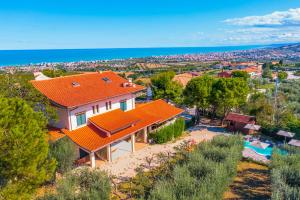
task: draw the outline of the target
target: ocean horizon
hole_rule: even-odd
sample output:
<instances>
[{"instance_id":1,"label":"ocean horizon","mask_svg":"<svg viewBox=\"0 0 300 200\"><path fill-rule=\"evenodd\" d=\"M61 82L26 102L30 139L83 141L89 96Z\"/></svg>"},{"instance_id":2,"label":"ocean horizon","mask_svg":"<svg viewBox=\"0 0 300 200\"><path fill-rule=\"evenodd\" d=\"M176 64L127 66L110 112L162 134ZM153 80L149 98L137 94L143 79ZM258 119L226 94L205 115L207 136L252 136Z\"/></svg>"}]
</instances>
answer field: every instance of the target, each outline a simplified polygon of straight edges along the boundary
<instances>
[{"instance_id":1,"label":"ocean horizon","mask_svg":"<svg viewBox=\"0 0 300 200\"><path fill-rule=\"evenodd\" d=\"M255 49L257 48L272 47L272 45L246 45L242 46L228 46L206 47L172 47L150 48L108 48L86 49L52 49L30 50L0 50L0 67L9 66L21 66L33 64L50 63L56 63L71 62L108 60L120 59L141 58L156 56L182 55L187 54L201 54L217 52L223 52Z\"/></svg>"}]
</instances>

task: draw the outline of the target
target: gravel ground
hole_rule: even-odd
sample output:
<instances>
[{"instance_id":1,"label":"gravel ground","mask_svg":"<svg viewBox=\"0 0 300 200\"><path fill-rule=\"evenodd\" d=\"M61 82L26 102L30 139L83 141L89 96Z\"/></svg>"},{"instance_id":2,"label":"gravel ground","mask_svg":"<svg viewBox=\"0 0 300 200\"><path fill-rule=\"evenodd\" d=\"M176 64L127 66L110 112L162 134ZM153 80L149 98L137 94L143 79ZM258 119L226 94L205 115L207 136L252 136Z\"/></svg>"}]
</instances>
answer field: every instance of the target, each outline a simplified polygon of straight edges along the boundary
<instances>
[{"instance_id":1,"label":"gravel ground","mask_svg":"<svg viewBox=\"0 0 300 200\"><path fill-rule=\"evenodd\" d=\"M201 142L205 140L210 140L216 135L217 135L223 132L217 132L213 129L202 127L196 127L191 129L190 133L184 137L179 139L174 142L158 145L160 144L149 145L133 153L130 153L123 156L110 163L104 163L97 168L108 172L108 174L116 176L120 179L127 178L135 176L135 169L143 164L147 165L146 158L149 157L153 157L155 163L155 155L162 152L168 152L172 153L176 150L173 148L179 145L184 141L193 140L197 143Z\"/></svg>"}]
</instances>

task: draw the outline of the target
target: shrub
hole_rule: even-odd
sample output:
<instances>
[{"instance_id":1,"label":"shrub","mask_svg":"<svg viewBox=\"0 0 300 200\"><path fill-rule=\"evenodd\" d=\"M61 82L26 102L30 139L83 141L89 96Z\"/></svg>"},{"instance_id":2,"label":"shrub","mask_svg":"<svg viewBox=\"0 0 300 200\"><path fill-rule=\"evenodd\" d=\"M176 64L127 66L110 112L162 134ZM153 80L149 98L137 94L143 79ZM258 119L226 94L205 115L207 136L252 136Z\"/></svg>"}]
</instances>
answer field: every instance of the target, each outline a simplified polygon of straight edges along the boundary
<instances>
[{"instance_id":1,"label":"shrub","mask_svg":"<svg viewBox=\"0 0 300 200\"><path fill-rule=\"evenodd\" d=\"M217 136L210 142L201 143L192 153L189 153L186 160L175 164L176 165L171 176L166 176L161 178L150 192L148 199L154 200L159 199L176 199L180 200L191 199L222 199L223 194L236 175L238 162L242 157L243 142L241 136L233 136L229 137L223 136Z\"/></svg>"},{"instance_id":2,"label":"shrub","mask_svg":"<svg viewBox=\"0 0 300 200\"><path fill-rule=\"evenodd\" d=\"M65 178L64 178L59 182L55 193L47 194L39 200L46 200L52 199L50 200L71 199L87 199L104 200L108 200L110 197L111 188L111 184L109 179L106 173L98 170L90 170L86 167L85 169L76 171L72 173L68 173Z\"/></svg>"},{"instance_id":3,"label":"shrub","mask_svg":"<svg viewBox=\"0 0 300 200\"><path fill-rule=\"evenodd\" d=\"M287 199L299 199L300 195L300 158L299 149L291 147L285 149L290 153L287 155L282 155L275 153L273 154L271 166L272 170L271 171L272 195L272 199L276 200Z\"/></svg>"},{"instance_id":4,"label":"shrub","mask_svg":"<svg viewBox=\"0 0 300 200\"><path fill-rule=\"evenodd\" d=\"M174 139L182 135L183 132L185 127L185 122L183 118L178 118L174 123L167 126L163 127L156 131L150 134L150 138L154 140L154 142L160 144L165 143Z\"/></svg>"},{"instance_id":5,"label":"shrub","mask_svg":"<svg viewBox=\"0 0 300 200\"><path fill-rule=\"evenodd\" d=\"M56 159L57 163L57 168L58 172L63 173L64 173L72 169L73 164L76 159L76 148L74 144L68 137L65 137L61 139L52 143L50 143L50 156L54 157Z\"/></svg>"}]
</instances>

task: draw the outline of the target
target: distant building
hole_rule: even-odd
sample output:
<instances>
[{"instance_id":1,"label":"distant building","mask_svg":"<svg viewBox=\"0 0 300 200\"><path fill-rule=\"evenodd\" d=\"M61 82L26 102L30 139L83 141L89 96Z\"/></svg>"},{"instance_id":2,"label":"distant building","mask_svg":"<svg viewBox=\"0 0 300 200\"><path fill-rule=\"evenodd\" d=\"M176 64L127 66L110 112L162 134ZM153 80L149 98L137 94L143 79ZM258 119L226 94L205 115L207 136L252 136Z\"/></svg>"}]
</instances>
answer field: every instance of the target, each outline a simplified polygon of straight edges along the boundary
<instances>
[{"instance_id":1,"label":"distant building","mask_svg":"<svg viewBox=\"0 0 300 200\"><path fill-rule=\"evenodd\" d=\"M216 75L220 78L231 78L232 75L230 71L223 71L217 74L219 75Z\"/></svg>"},{"instance_id":2,"label":"distant building","mask_svg":"<svg viewBox=\"0 0 300 200\"><path fill-rule=\"evenodd\" d=\"M200 76L201 74L197 72L187 72L189 73L185 73L176 75L175 76L173 79L173 80L178 82L179 83L183 86L185 87L189 81L193 78Z\"/></svg>"},{"instance_id":3,"label":"distant building","mask_svg":"<svg viewBox=\"0 0 300 200\"><path fill-rule=\"evenodd\" d=\"M255 125L256 121L256 118L253 116L245 115L237 113L230 112L225 118L224 121L226 122L228 130L234 132L241 132L245 134L253 134L255 130L247 128L248 127L251 125Z\"/></svg>"}]
</instances>

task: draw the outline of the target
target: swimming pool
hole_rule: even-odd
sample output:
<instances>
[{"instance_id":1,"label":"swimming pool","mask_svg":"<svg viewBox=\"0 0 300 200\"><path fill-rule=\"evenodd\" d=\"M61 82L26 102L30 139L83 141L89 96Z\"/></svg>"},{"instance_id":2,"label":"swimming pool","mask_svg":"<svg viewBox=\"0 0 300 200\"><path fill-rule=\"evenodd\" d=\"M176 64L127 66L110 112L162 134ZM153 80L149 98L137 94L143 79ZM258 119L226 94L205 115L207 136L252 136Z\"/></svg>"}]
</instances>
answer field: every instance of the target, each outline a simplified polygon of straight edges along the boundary
<instances>
[{"instance_id":1,"label":"swimming pool","mask_svg":"<svg viewBox=\"0 0 300 200\"><path fill-rule=\"evenodd\" d=\"M265 156L269 158L270 157L271 157L273 151L273 147L271 146L268 147L264 149L259 148L251 145L252 144L248 141L244 141L244 146L245 148L249 148L256 152L257 154ZM279 154L284 155L288 154L287 153L285 150L281 150L280 148L279 153Z\"/></svg>"}]
</instances>

